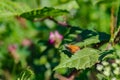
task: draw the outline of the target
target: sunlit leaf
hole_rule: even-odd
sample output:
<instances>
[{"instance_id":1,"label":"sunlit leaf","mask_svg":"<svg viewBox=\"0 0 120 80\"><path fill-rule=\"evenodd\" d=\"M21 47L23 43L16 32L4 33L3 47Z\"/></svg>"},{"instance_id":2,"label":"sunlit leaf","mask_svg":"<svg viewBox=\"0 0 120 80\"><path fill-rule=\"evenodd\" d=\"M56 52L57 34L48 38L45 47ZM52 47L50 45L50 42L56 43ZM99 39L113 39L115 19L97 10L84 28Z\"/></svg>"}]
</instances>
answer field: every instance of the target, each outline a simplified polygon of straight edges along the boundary
<instances>
[{"instance_id":1,"label":"sunlit leaf","mask_svg":"<svg viewBox=\"0 0 120 80\"><path fill-rule=\"evenodd\" d=\"M100 42L98 34L97 36L94 36L84 40L84 41L74 44L79 46L83 47L81 46L86 46L92 44L99 43Z\"/></svg>"},{"instance_id":2,"label":"sunlit leaf","mask_svg":"<svg viewBox=\"0 0 120 80\"><path fill-rule=\"evenodd\" d=\"M88 68L94 65L98 60L99 54L98 55L99 51L98 50L90 48L85 48L83 49L78 51L73 55L71 55L73 56L69 58L68 56L63 53L61 53L61 61L60 64L53 70L56 70L60 68L70 68L83 69Z\"/></svg>"},{"instance_id":3,"label":"sunlit leaf","mask_svg":"<svg viewBox=\"0 0 120 80\"><path fill-rule=\"evenodd\" d=\"M28 6L23 3L11 2L13 1L5 0L1 0L0 3L0 18L3 18L11 16L17 16L24 12L31 10L30 9Z\"/></svg>"}]
</instances>

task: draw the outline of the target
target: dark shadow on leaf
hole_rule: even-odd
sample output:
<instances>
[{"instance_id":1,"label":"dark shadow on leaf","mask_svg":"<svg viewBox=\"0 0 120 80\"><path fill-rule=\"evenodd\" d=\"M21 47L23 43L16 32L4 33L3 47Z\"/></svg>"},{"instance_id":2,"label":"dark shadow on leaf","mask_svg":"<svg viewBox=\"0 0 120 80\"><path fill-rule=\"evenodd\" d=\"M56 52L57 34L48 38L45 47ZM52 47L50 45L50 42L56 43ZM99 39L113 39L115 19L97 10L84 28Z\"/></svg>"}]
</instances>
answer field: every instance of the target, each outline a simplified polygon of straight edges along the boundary
<instances>
[{"instance_id":1,"label":"dark shadow on leaf","mask_svg":"<svg viewBox=\"0 0 120 80\"><path fill-rule=\"evenodd\" d=\"M98 35L97 34L97 33L93 31L89 30L85 30L79 35L81 35L83 40L92 36Z\"/></svg>"},{"instance_id":2,"label":"dark shadow on leaf","mask_svg":"<svg viewBox=\"0 0 120 80\"><path fill-rule=\"evenodd\" d=\"M102 52L99 58L99 60L101 60L106 56L113 53L115 50L107 50L103 52Z\"/></svg>"},{"instance_id":3,"label":"dark shadow on leaf","mask_svg":"<svg viewBox=\"0 0 120 80\"><path fill-rule=\"evenodd\" d=\"M72 53L66 50L64 50L62 51L70 57L72 56Z\"/></svg>"},{"instance_id":4,"label":"dark shadow on leaf","mask_svg":"<svg viewBox=\"0 0 120 80\"><path fill-rule=\"evenodd\" d=\"M99 40L102 41L109 41L110 39L110 35L102 32L100 32L98 33L99 37Z\"/></svg>"}]
</instances>

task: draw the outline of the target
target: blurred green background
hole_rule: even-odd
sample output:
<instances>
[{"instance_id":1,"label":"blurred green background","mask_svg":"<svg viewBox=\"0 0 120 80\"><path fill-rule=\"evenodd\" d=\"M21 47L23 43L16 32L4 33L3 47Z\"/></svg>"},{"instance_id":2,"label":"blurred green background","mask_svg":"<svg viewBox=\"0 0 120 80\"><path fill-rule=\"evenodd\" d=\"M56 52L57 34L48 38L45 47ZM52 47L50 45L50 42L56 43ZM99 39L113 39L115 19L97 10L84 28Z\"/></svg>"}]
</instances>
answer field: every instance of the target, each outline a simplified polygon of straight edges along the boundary
<instances>
[{"instance_id":1,"label":"blurred green background","mask_svg":"<svg viewBox=\"0 0 120 80\"><path fill-rule=\"evenodd\" d=\"M54 45L48 43L49 37L50 32L58 31L60 34L64 36L67 31L67 28L62 26L58 25L52 21L47 19L43 21L34 22L24 19L20 17L7 17L9 18L4 18L0 19L0 79L3 80L16 80L19 76L21 72L25 69L29 67L33 71L35 78L33 79L38 80L56 80L54 77L54 73L53 68L58 64L59 60L59 53L55 47L54 46ZM8 0L10 1L19 3L22 5L23 4L29 6L31 10L32 9L47 7L55 7L53 8L68 10L69 14L66 16L62 16L56 17L56 20L61 21L62 21L66 20L70 25L79 27L83 29L87 29L95 31L104 32L108 34L110 34L110 26L111 18L110 20L111 12L111 7L113 6L115 7L115 11L114 15L117 15L118 9L117 11L118 4L117 0ZM60 70L62 71L57 71L60 73L64 74L68 70Z\"/></svg>"}]
</instances>

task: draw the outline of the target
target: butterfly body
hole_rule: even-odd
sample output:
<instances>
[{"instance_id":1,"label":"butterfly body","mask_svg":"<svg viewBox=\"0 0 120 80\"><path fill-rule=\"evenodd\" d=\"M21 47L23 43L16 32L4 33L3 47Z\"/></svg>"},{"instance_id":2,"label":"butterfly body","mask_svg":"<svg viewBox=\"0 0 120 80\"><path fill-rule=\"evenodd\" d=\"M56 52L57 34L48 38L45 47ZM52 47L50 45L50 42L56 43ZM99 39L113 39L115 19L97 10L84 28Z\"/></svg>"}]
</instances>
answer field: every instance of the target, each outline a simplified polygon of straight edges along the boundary
<instances>
[{"instance_id":1,"label":"butterfly body","mask_svg":"<svg viewBox=\"0 0 120 80\"><path fill-rule=\"evenodd\" d=\"M66 45L66 47L71 53L75 53L76 51L80 50L80 47L75 45L73 45L69 44L71 45Z\"/></svg>"}]
</instances>

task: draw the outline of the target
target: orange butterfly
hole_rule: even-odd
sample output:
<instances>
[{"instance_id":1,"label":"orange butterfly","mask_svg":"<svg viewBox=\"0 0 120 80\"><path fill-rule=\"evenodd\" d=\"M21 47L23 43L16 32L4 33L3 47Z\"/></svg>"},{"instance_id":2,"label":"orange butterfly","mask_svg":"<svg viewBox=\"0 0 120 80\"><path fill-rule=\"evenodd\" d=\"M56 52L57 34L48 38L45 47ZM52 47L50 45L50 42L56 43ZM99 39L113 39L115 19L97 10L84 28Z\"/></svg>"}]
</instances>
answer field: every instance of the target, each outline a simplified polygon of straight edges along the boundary
<instances>
[{"instance_id":1,"label":"orange butterfly","mask_svg":"<svg viewBox=\"0 0 120 80\"><path fill-rule=\"evenodd\" d=\"M80 47L75 45L70 45L72 44L64 46L71 52L74 53L79 50L80 50Z\"/></svg>"}]
</instances>

